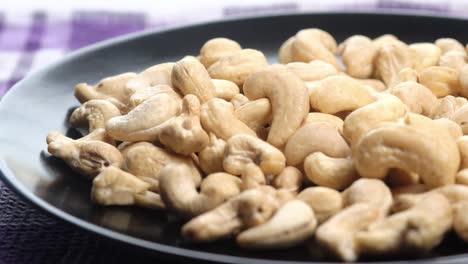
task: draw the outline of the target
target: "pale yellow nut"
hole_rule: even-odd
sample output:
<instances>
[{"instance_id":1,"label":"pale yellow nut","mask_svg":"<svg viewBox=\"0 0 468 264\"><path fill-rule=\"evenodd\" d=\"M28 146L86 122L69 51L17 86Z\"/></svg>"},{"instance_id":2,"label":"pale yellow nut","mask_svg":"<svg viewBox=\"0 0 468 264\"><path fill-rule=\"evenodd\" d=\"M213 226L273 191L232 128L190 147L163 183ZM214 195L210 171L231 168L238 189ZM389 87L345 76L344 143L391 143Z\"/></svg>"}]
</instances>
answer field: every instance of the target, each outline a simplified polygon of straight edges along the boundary
<instances>
[{"instance_id":1,"label":"pale yellow nut","mask_svg":"<svg viewBox=\"0 0 468 264\"><path fill-rule=\"evenodd\" d=\"M376 70L386 85L390 86L394 84L399 72L404 68L411 67L413 66L413 56L411 51L407 45L402 42L398 41L393 41L383 45L379 50L374 62L375 64Z\"/></svg>"},{"instance_id":2,"label":"pale yellow nut","mask_svg":"<svg viewBox=\"0 0 468 264\"><path fill-rule=\"evenodd\" d=\"M458 72L460 72L462 68L466 65L467 59L467 55L465 52L455 51L449 51L440 57L439 64L437 65L442 66L449 67L457 71Z\"/></svg>"},{"instance_id":3,"label":"pale yellow nut","mask_svg":"<svg viewBox=\"0 0 468 264\"><path fill-rule=\"evenodd\" d=\"M166 85L172 87L171 76L173 67L175 63L169 62L155 65L148 68L144 70L137 75L130 79L126 84L125 89L127 96L130 96L138 90L144 88L159 85Z\"/></svg>"},{"instance_id":4,"label":"pale yellow nut","mask_svg":"<svg viewBox=\"0 0 468 264\"><path fill-rule=\"evenodd\" d=\"M293 62L293 60L291 52L292 43L295 41L295 37L293 36L288 39L281 45L279 50L278 52L278 56L279 62L284 64L288 63Z\"/></svg>"},{"instance_id":5,"label":"pale yellow nut","mask_svg":"<svg viewBox=\"0 0 468 264\"><path fill-rule=\"evenodd\" d=\"M430 116L437 104L437 99L434 95L429 89L422 85L418 83L413 81L403 82L395 86L388 89L387 92L396 96L407 106L409 111L417 114L421 114L426 116Z\"/></svg>"},{"instance_id":6,"label":"pale yellow nut","mask_svg":"<svg viewBox=\"0 0 468 264\"><path fill-rule=\"evenodd\" d=\"M333 189L319 186L309 187L303 190L298 194L297 199L302 200L312 208L319 224L323 223L338 212L343 209L343 200L341 194L337 191Z\"/></svg>"},{"instance_id":7,"label":"pale yellow nut","mask_svg":"<svg viewBox=\"0 0 468 264\"><path fill-rule=\"evenodd\" d=\"M301 187L304 177L303 173L298 169L294 167L290 166L288 166L279 174L273 178L272 183L271 181L272 186L278 189L283 189L288 190L294 193L298 193L301 188Z\"/></svg>"},{"instance_id":8,"label":"pale yellow nut","mask_svg":"<svg viewBox=\"0 0 468 264\"><path fill-rule=\"evenodd\" d=\"M456 140L463 136L463 131L461 126L455 122L447 118L440 118L438 119L434 119L434 122L447 129L453 138Z\"/></svg>"},{"instance_id":9,"label":"pale yellow nut","mask_svg":"<svg viewBox=\"0 0 468 264\"><path fill-rule=\"evenodd\" d=\"M450 119L459 125L462 129L464 135L468 135L468 105L464 105L454 112L450 117Z\"/></svg>"},{"instance_id":10,"label":"pale yellow nut","mask_svg":"<svg viewBox=\"0 0 468 264\"><path fill-rule=\"evenodd\" d=\"M310 181L320 186L328 187L333 189L340 190L347 188L350 185L359 177L354 166L354 163L350 157L340 158L331 157L321 152L315 152L306 157L304 161L304 171Z\"/></svg>"},{"instance_id":11,"label":"pale yellow nut","mask_svg":"<svg viewBox=\"0 0 468 264\"><path fill-rule=\"evenodd\" d=\"M170 96L174 99L179 101L183 100L182 99L181 95L168 85L156 85L154 86L150 86L142 88L139 88L134 91L129 98L127 106L128 111L130 111L148 99L155 95L164 93Z\"/></svg>"},{"instance_id":12,"label":"pale yellow nut","mask_svg":"<svg viewBox=\"0 0 468 264\"><path fill-rule=\"evenodd\" d=\"M321 80L329 76L336 75L339 73L334 66L326 62L319 60L314 60L308 63L300 62L291 62L286 65L289 70L293 72L300 77L303 81L308 82Z\"/></svg>"},{"instance_id":13,"label":"pale yellow nut","mask_svg":"<svg viewBox=\"0 0 468 264\"><path fill-rule=\"evenodd\" d=\"M441 66L433 66L425 69L418 73L418 78L419 82L433 92L433 94L439 98L449 95L457 94L460 90L460 83L458 77L458 72L452 68Z\"/></svg>"},{"instance_id":14,"label":"pale yellow nut","mask_svg":"<svg viewBox=\"0 0 468 264\"><path fill-rule=\"evenodd\" d=\"M372 40L365 36L359 35L355 35L348 38L340 45L341 47L340 53L342 57L344 65L346 66L346 72L351 76L357 78L369 78L372 74L374 69L373 62L377 53L377 49Z\"/></svg>"},{"instance_id":15,"label":"pale yellow nut","mask_svg":"<svg viewBox=\"0 0 468 264\"><path fill-rule=\"evenodd\" d=\"M336 127L336 128L341 134L343 131L343 124L344 124L343 120L338 117L334 115L317 112L312 112L307 115L303 122L303 126L309 124L307 123L319 122L323 122L328 123Z\"/></svg>"},{"instance_id":16,"label":"pale yellow nut","mask_svg":"<svg viewBox=\"0 0 468 264\"><path fill-rule=\"evenodd\" d=\"M260 99L254 100L246 103L239 107L235 110L235 114L237 118L248 126L254 131L256 132L259 137L267 133L265 128L267 124L271 122L272 118L272 109L270 101L266 98L262 98Z\"/></svg>"},{"instance_id":17,"label":"pale yellow nut","mask_svg":"<svg viewBox=\"0 0 468 264\"><path fill-rule=\"evenodd\" d=\"M422 43L414 43L409 45L410 50L413 52L414 58L414 69L418 72L428 67L435 66L437 65L441 56L441 52L440 48L436 45L428 42Z\"/></svg>"},{"instance_id":18,"label":"pale yellow nut","mask_svg":"<svg viewBox=\"0 0 468 264\"><path fill-rule=\"evenodd\" d=\"M432 113L431 118L435 119L442 118L449 118L460 108L465 105L468 101L466 98L461 97L457 97L449 95L442 98L438 99L438 102Z\"/></svg>"},{"instance_id":19,"label":"pale yellow nut","mask_svg":"<svg viewBox=\"0 0 468 264\"><path fill-rule=\"evenodd\" d=\"M361 83L370 87L373 89L377 92L381 92L386 90L387 88L385 84L380 80L376 79L358 79Z\"/></svg>"},{"instance_id":20,"label":"pale yellow nut","mask_svg":"<svg viewBox=\"0 0 468 264\"><path fill-rule=\"evenodd\" d=\"M331 35L324 31L319 29L314 28L312 29L304 29L299 31L296 35L294 40L291 45L291 53L292 61L305 62L309 62L316 59L321 60L327 62L331 64L337 69L339 69L339 65L338 61L335 56L337 49L336 41L334 39Z\"/></svg>"},{"instance_id":21,"label":"pale yellow nut","mask_svg":"<svg viewBox=\"0 0 468 264\"><path fill-rule=\"evenodd\" d=\"M213 133L209 134L210 141L208 145L198 153L199 163L201 170L207 174L217 172L221 172L224 170L223 167L224 153L226 142L222 139L217 138Z\"/></svg>"},{"instance_id":22,"label":"pale yellow nut","mask_svg":"<svg viewBox=\"0 0 468 264\"><path fill-rule=\"evenodd\" d=\"M215 97L223 99L227 101L229 101L233 99L240 91L239 87L234 83L230 81L226 80L212 79L213 84L215 88Z\"/></svg>"},{"instance_id":23,"label":"pale yellow nut","mask_svg":"<svg viewBox=\"0 0 468 264\"><path fill-rule=\"evenodd\" d=\"M98 99L93 99L86 102L82 105L74 110L71 115L69 119L70 125L75 128L84 127L89 128L90 133L91 132L99 128L105 128L106 122L110 119L117 116L121 116L120 110L115 105L110 102L106 100Z\"/></svg>"},{"instance_id":24,"label":"pale yellow nut","mask_svg":"<svg viewBox=\"0 0 468 264\"><path fill-rule=\"evenodd\" d=\"M442 56L443 55L450 51L455 51L466 52L464 47L460 42L455 39L451 38L440 38L435 41L435 45L436 45L440 48Z\"/></svg>"},{"instance_id":25,"label":"pale yellow nut","mask_svg":"<svg viewBox=\"0 0 468 264\"><path fill-rule=\"evenodd\" d=\"M468 98L468 64L465 64L460 70L458 75L460 87L460 95L461 95L466 98L467 96Z\"/></svg>"},{"instance_id":26,"label":"pale yellow nut","mask_svg":"<svg viewBox=\"0 0 468 264\"><path fill-rule=\"evenodd\" d=\"M214 38L209 40L201 47L199 59L202 64L207 68L220 59L224 57L228 56L237 51L241 50L241 46L236 41L226 38Z\"/></svg>"},{"instance_id":27,"label":"pale yellow nut","mask_svg":"<svg viewBox=\"0 0 468 264\"><path fill-rule=\"evenodd\" d=\"M378 37L373 40L374 45L378 50L385 44L390 43L395 41L399 41L397 37L395 35L389 34L385 34Z\"/></svg>"}]
</instances>

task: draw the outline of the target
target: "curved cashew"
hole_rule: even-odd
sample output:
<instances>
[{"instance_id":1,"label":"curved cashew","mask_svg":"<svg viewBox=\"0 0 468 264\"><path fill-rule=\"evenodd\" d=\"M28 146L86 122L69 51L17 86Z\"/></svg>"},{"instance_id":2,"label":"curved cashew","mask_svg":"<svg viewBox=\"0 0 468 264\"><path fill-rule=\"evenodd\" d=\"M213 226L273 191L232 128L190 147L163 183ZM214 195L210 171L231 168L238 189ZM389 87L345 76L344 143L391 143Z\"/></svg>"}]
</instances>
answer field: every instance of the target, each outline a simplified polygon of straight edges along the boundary
<instances>
[{"instance_id":1,"label":"curved cashew","mask_svg":"<svg viewBox=\"0 0 468 264\"><path fill-rule=\"evenodd\" d=\"M420 84L416 82L411 81L409 82L402 82L397 85L392 87L387 90L390 94L394 95L400 99L403 103L407 105L409 111L417 114L421 114L426 116L430 116L433 110L437 104L437 99L431 91L427 88Z\"/></svg>"},{"instance_id":2,"label":"curved cashew","mask_svg":"<svg viewBox=\"0 0 468 264\"><path fill-rule=\"evenodd\" d=\"M129 111L133 109L148 99L155 95L164 93L172 97L173 97L173 99L181 101L183 99L182 98L174 89L167 85L155 85L157 86L152 86L140 88L135 91L129 98L128 104L127 106Z\"/></svg>"},{"instance_id":3,"label":"curved cashew","mask_svg":"<svg viewBox=\"0 0 468 264\"><path fill-rule=\"evenodd\" d=\"M182 114L163 123L159 133L159 142L176 153L184 155L188 155L192 153L201 151L210 142L207 133L202 128L200 122L200 102L196 96L189 94L184 97L182 104Z\"/></svg>"},{"instance_id":4,"label":"curved cashew","mask_svg":"<svg viewBox=\"0 0 468 264\"><path fill-rule=\"evenodd\" d=\"M239 175L246 173L246 169L252 166L248 165L254 165L261 170L254 171L249 171L249 173L256 173L257 175L261 173L277 175L283 171L285 167L286 160L282 152L273 146L255 137L247 135L237 135L232 137L228 140L226 145L223 166L225 171L232 174Z\"/></svg>"},{"instance_id":5,"label":"curved cashew","mask_svg":"<svg viewBox=\"0 0 468 264\"><path fill-rule=\"evenodd\" d=\"M119 109L115 105L108 101L104 100L93 99L86 102L82 105L73 111L70 117L69 121L72 127L79 127L84 126L88 127L90 132L94 131L96 129L101 128L105 128L105 125L108 120L113 117L120 116L121 114Z\"/></svg>"},{"instance_id":6,"label":"curved cashew","mask_svg":"<svg viewBox=\"0 0 468 264\"><path fill-rule=\"evenodd\" d=\"M250 74L259 70L267 66L268 64L267 60L264 54L258 50L250 49L243 49L238 51L237 51L228 56L223 57L209 67L208 70L210 77L216 79L222 79L231 81L240 86L242 86L245 80Z\"/></svg>"},{"instance_id":7,"label":"curved cashew","mask_svg":"<svg viewBox=\"0 0 468 264\"><path fill-rule=\"evenodd\" d=\"M343 208L343 200L341 194L336 190L325 187L316 186L318 187L310 187L305 189L298 194L297 199L302 200L312 208L315 214L318 224L324 223L324 222L337 213Z\"/></svg>"},{"instance_id":8,"label":"curved cashew","mask_svg":"<svg viewBox=\"0 0 468 264\"><path fill-rule=\"evenodd\" d=\"M139 179L133 175L113 166L105 168L94 178L91 193L91 199L95 202L102 205L135 205L148 208L159 209L165 208L164 204L158 194L149 191L149 184Z\"/></svg>"},{"instance_id":9,"label":"curved cashew","mask_svg":"<svg viewBox=\"0 0 468 264\"><path fill-rule=\"evenodd\" d=\"M428 43L415 43L409 45L409 49L413 52L414 56L414 69L418 72L426 68L437 65L441 56L441 49L436 45L432 43Z\"/></svg>"},{"instance_id":10,"label":"curved cashew","mask_svg":"<svg viewBox=\"0 0 468 264\"><path fill-rule=\"evenodd\" d=\"M272 117L272 108L270 102L267 98L263 98L248 102L239 107L235 110L235 114L238 119L244 123L254 131L256 132L257 136L261 136L261 135L265 134L266 130L265 126L271 121Z\"/></svg>"},{"instance_id":11,"label":"curved cashew","mask_svg":"<svg viewBox=\"0 0 468 264\"><path fill-rule=\"evenodd\" d=\"M141 72L137 75L130 79L127 83L125 88L127 96L131 95L138 90L144 88L159 85L166 85L172 87L171 75L175 63L171 62L165 63L155 65L148 68Z\"/></svg>"},{"instance_id":12,"label":"curved cashew","mask_svg":"<svg viewBox=\"0 0 468 264\"><path fill-rule=\"evenodd\" d=\"M343 128L343 135L348 142L353 146L365 133L383 122L390 121L395 121L405 115L407 111L406 105L397 97L389 94L382 94L377 101L354 111L345 118Z\"/></svg>"},{"instance_id":13,"label":"curved cashew","mask_svg":"<svg viewBox=\"0 0 468 264\"><path fill-rule=\"evenodd\" d=\"M435 187L454 183L455 175L458 169L460 158L455 141L447 130L439 126L430 119L414 114L409 113L404 119L402 124L395 123L376 128L363 135L359 141L352 148L353 156L357 170L362 177L371 178L383 178L387 175L389 168L399 168L409 172L414 172L419 175L424 183L430 187Z\"/></svg>"},{"instance_id":14,"label":"curved cashew","mask_svg":"<svg viewBox=\"0 0 468 264\"><path fill-rule=\"evenodd\" d=\"M308 63L300 62L296 62L288 63L286 66L288 69L297 75L305 82L318 81L323 79L328 76L337 75L338 73L337 69L332 65L326 62L319 60L314 60Z\"/></svg>"},{"instance_id":15,"label":"curved cashew","mask_svg":"<svg viewBox=\"0 0 468 264\"><path fill-rule=\"evenodd\" d=\"M317 221L313 211L307 204L300 200L292 200L283 205L269 220L261 225L248 229L237 236L237 242L241 247L250 248L288 248L296 245L308 239L314 232L317 225Z\"/></svg>"},{"instance_id":16,"label":"curved cashew","mask_svg":"<svg viewBox=\"0 0 468 264\"><path fill-rule=\"evenodd\" d=\"M418 77L419 82L426 87L431 90L433 94L439 98L449 95L457 94L460 90L460 83L458 77L458 72L451 68L443 66L431 66L419 72Z\"/></svg>"},{"instance_id":17,"label":"curved cashew","mask_svg":"<svg viewBox=\"0 0 468 264\"><path fill-rule=\"evenodd\" d=\"M202 105L201 112L201 123L203 127L207 132L211 132L219 138L226 140L235 135L240 134L245 134L254 136L257 134L245 124L236 117L234 112L234 108L232 104L221 99L215 98Z\"/></svg>"},{"instance_id":18,"label":"curved cashew","mask_svg":"<svg viewBox=\"0 0 468 264\"><path fill-rule=\"evenodd\" d=\"M168 164L183 164L188 166L191 170L190 176L191 174L193 177L193 182L198 186L201 181L201 176L193 162L189 157L175 155L161 148L157 147L150 143L146 142L138 142L126 147L122 152L123 157L126 170L134 175L150 184L150 189L157 192L159 191L159 179L161 170Z\"/></svg>"},{"instance_id":19,"label":"curved cashew","mask_svg":"<svg viewBox=\"0 0 468 264\"><path fill-rule=\"evenodd\" d=\"M343 111L351 111L362 107L375 101L372 91L366 87L366 86L350 77L337 75L328 77L322 80L318 86L310 91L310 103L312 107L323 113L334 114Z\"/></svg>"},{"instance_id":20,"label":"curved cashew","mask_svg":"<svg viewBox=\"0 0 468 264\"><path fill-rule=\"evenodd\" d=\"M359 179L352 184L342 193L343 199L343 204L345 208L351 205L361 203L365 203L369 205L378 209L379 213L379 219L384 219L389 212L393 202L392 194L389 188L382 181L374 179Z\"/></svg>"},{"instance_id":21,"label":"curved cashew","mask_svg":"<svg viewBox=\"0 0 468 264\"><path fill-rule=\"evenodd\" d=\"M379 214L379 209L365 203L359 203L348 207L336 214L317 228L315 237L316 237L317 242L342 260L350 262L355 261L359 255L359 246L356 240L356 235L359 231L369 227L372 224L377 221Z\"/></svg>"},{"instance_id":22,"label":"curved cashew","mask_svg":"<svg viewBox=\"0 0 468 264\"><path fill-rule=\"evenodd\" d=\"M293 193L298 193L301 187L303 179L303 175L301 171L294 167L290 166L288 166L279 174L273 178L272 185L274 187L278 189L285 189L290 191Z\"/></svg>"},{"instance_id":23,"label":"curved cashew","mask_svg":"<svg viewBox=\"0 0 468 264\"><path fill-rule=\"evenodd\" d=\"M99 83L94 86L91 86L85 83L80 83L75 86L75 96L80 103L84 103L90 100L95 99L103 99L108 100L116 106L121 110L125 110L125 107L128 99L126 93L125 89L127 82L137 75L134 73L125 73L105 78L99 81Z\"/></svg>"},{"instance_id":24,"label":"curved cashew","mask_svg":"<svg viewBox=\"0 0 468 264\"><path fill-rule=\"evenodd\" d=\"M310 181L318 185L335 189L341 190L347 187L358 178L358 176L352 160L350 157L344 158L336 158L328 156L321 152L315 152L306 157L304 161L304 171Z\"/></svg>"},{"instance_id":25,"label":"curved cashew","mask_svg":"<svg viewBox=\"0 0 468 264\"><path fill-rule=\"evenodd\" d=\"M331 35L324 31L316 28L310 29L304 29L299 31L295 36L294 40L291 45L291 55L292 61L305 62L309 62L318 59L324 61L333 65L337 69L339 69L339 64L334 54L336 53L337 49L337 45L335 39Z\"/></svg>"},{"instance_id":26,"label":"curved cashew","mask_svg":"<svg viewBox=\"0 0 468 264\"><path fill-rule=\"evenodd\" d=\"M200 151L198 155L200 168L207 174L218 172L223 172L224 149L225 150L226 143L223 139L219 139L211 132L209 136L210 141L209 145Z\"/></svg>"},{"instance_id":27,"label":"curved cashew","mask_svg":"<svg viewBox=\"0 0 468 264\"><path fill-rule=\"evenodd\" d=\"M346 72L351 76L357 78L368 78L372 75L373 71L373 62L378 50L377 49L372 40L365 36L359 35L355 35L345 40L340 46L340 53L342 57L344 64L346 67Z\"/></svg>"},{"instance_id":28,"label":"curved cashew","mask_svg":"<svg viewBox=\"0 0 468 264\"><path fill-rule=\"evenodd\" d=\"M411 253L420 252L426 252L438 245L442 240L444 235L451 227L453 218L451 206L445 197L436 193L428 195L413 207L405 211L397 213L369 227L369 230L359 232L356 237L361 252L367 254L387 254L403 252Z\"/></svg>"},{"instance_id":29,"label":"curved cashew","mask_svg":"<svg viewBox=\"0 0 468 264\"><path fill-rule=\"evenodd\" d=\"M456 140L461 137L463 136L463 131L461 126L455 122L447 118L438 118L440 119L435 119L434 122L447 129L454 139Z\"/></svg>"},{"instance_id":30,"label":"curved cashew","mask_svg":"<svg viewBox=\"0 0 468 264\"><path fill-rule=\"evenodd\" d=\"M249 102L249 100L245 95L241 94L236 94L230 101L230 102L234 107L234 109L236 109L248 102Z\"/></svg>"},{"instance_id":31,"label":"curved cashew","mask_svg":"<svg viewBox=\"0 0 468 264\"><path fill-rule=\"evenodd\" d=\"M399 39L395 36L391 34L384 34L374 39L373 42L375 46L378 50L385 44L394 42L395 41L399 41Z\"/></svg>"},{"instance_id":32,"label":"curved cashew","mask_svg":"<svg viewBox=\"0 0 468 264\"><path fill-rule=\"evenodd\" d=\"M467 61L467 56L466 52L454 51L450 51L441 56L439 62L438 66L443 66L451 68L457 71L458 72L460 72L462 68L466 65Z\"/></svg>"},{"instance_id":33,"label":"curved cashew","mask_svg":"<svg viewBox=\"0 0 468 264\"><path fill-rule=\"evenodd\" d=\"M276 211L280 207L280 203L272 194L261 189L251 189L243 192L212 210L195 217L183 226L182 231L183 236L190 240L200 242L207 242L234 235L238 233L243 229L265 223Z\"/></svg>"},{"instance_id":34,"label":"curved cashew","mask_svg":"<svg viewBox=\"0 0 468 264\"><path fill-rule=\"evenodd\" d=\"M367 86L371 88L376 92L381 92L386 90L387 88L385 84L381 81L377 79L358 79L358 81Z\"/></svg>"},{"instance_id":35,"label":"curved cashew","mask_svg":"<svg viewBox=\"0 0 468 264\"><path fill-rule=\"evenodd\" d=\"M395 40L390 42L383 44L379 50L377 55L375 59L375 66L376 70L386 85L390 87L393 86L397 78L398 74L403 68L412 67L413 65L413 55L411 51L405 43Z\"/></svg>"},{"instance_id":36,"label":"curved cashew","mask_svg":"<svg viewBox=\"0 0 468 264\"><path fill-rule=\"evenodd\" d=\"M331 157L343 158L350 155L350 148L335 126L324 122L313 122L305 125L298 129L289 139L284 149L284 153L286 157L288 165L296 166L301 164L308 155L315 152L322 152Z\"/></svg>"},{"instance_id":37,"label":"curved cashew","mask_svg":"<svg viewBox=\"0 0 468 264\"><path fill-rule=\"evenodd\" d=\"M71 169L88 178L93 178L105 167L111 166L120 167L123 162L122 156L118 149L112 145L98 140L89 140L86 138L74 140L65 136L59 132L52 132L47 135L48 152L54 156L59 158L65 161Z\"/></svg>"},{"instance_id":38,"label":"curved cashew","mask_svg":"<svg viewBox=\"0 0 468 264\"><path fill-rule=\"evenodd\" d=\"M272 121L267 141L277 147L282 147L286 143L288 139L298 128L309 111L308 92L304 82L298 77L284 66L276 65L256 72L252 74L247 78L243 87L244 94L251 100L263 98L268 98L272 106Z\"/></svg>"},{"instance_id":39,"label":"curved cashew","mask_svg":"<svg viewBox=\"0 0 468 264\"><path fill-rule=\"evenodd\" d=\"M464 105L454 112L450 117L450 119L456 123L462 128L463 134L468 134L468 105Z\"/></svg>"},{"instance_id":40,"label":"curved cashew","mask_svg":"<svg viewBox=\"0 0 468 264\"><path fill-rule=\"evenodd\" d=\"M198 97L200 102L204 103L215 97L215 86L211 80L210 76L205 68L196 58L191 56L187 56L175 64L172 71L172 82L173 86L179 90L183 95L192 94Z\"/></svg>"},{"instance_id":41,"label":"curved cashew","mask_svg":"<svg viewBox=\"0 0 468 264\"><path fill-rule=\"evenodd\" d=\"M220 98L228 101L232 100L240 91L239 87L233 82L227 80L213 79L212 80L215 91L215 96L216 98Z\"/></svg>"},{"instance_id":42,"label":"curved cashew","mask_svg":"<svg viewBox=\"0 0 468 264\"><path fill-rule=\"evenodd\" d=\"M303 126L309 123L318 122L323 122L328 123L335 126L337 130L341 133L342 133L343 129L343 124L344 124L343 120L338 117L334 115L317 112L312 112L307 115L303 122Z\"/></svg>"},{"instance_id":43,"label":"curved cashew","mask_svg":"<svg viewBox=\"0 0 468 264\"><path fill-rule=\"evenodd\" d=\"M443 55L448 52L453 51L465 52L465 49L463 45L458 41L452 38L440 38L435 41L435 45L439 47L441 51L442 56Z\"/></svg>"},{"instance_id":44,"label":"curved cashew","mask_svg":"<svg viewBox=\"0 0 468 264\"><path fill-rule=\"evenodd\" d=\"M435 119L442 118L450 118L453 114L455 112L464 105L468 103L468 99L461 97L455 97L450 95L442 98L438 100L437 106L435 107L431 116L431 118Z\"/></svg>"},{"instance_id":45,"label":"curved cashew","mask_svg":"<svg viewBox=\"0 0 468 264\"><path fill-rule=\"evenodd\" d=\"M151 97L130 111L128 114L112 118L107 122L106 127L108 134L116 140L127 141L152 141L158 139L159 130L162 123L179 114L180 110L180 101L166 94L158 94Z\"/></svg>"},{"instance_id":46,"label":"curved cashew","mask_svg":"<svg viewBox=\"0 0 468 264\"><path fill-rule=\"evenodd\" d=\"M295 36L288 38L280 47L278 53L278 59L280 63L285 64L292 62L293 62L292 54L292 50L291 50L293 42L295 41Z\"/></svg>"},{"instance_id":47,"label":"curved cashew","mask_svg":"<svg viewBox=\"0 0 468 264\"><path fill-rule=\"evenodd\" d=\"M216 62L223 57L229 56L235 52L241 50L241 46L236 41L226 38L214 38L209 40L202 46L200 50L200 54L199 58L201 63L207 68Z\"/></svg>"},{"instance_id":48,"label":"curved cashew","mask_svg":"<svg viewBox=\"0 0 468 264\"><path fill-rule=\"evenodd\" d=\"M197 191L197 184L195 183L189 167L183 164L169 164L160 171L160 193L166 207L186 217L192 217L213 209L230 198L240 194L240 189L241 181L238 177L222 172L208 175L203 181L200 187L200 192Z\"/></svg>"},{"instance_id":49,"label":"curved cashew","mask_svg":"<svg viewBox=\"0 0 468 264\"><path fill-rule=\"evenodd\" d=\"M116 146L116 142L109 136L104 128L97 128L90 132L85 136L77 140L82 141L101 141L109 144L113 146Z\"/></svg>"}]
</instances>

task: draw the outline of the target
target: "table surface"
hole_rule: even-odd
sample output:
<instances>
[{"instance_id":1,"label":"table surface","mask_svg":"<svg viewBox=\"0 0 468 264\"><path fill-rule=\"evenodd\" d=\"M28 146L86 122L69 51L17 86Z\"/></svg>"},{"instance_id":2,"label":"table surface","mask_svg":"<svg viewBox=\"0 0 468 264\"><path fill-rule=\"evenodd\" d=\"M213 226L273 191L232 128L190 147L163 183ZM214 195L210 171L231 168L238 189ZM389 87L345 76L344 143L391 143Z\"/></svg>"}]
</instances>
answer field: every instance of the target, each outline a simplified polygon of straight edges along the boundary
<instances>
[{"instance_id":1,"label":"table surface","mask_svg":"<svg viewBox=\"0 0 468 264\"><path fill-rule=\"evenodd\" d=\"M107 1L75 1L67 6L62 1L51 4L51 0L29 2L22 9L17 8L26 1L18 0L9 2L0 8L0 97L31 71L39 68L71 51L96 42L127 33L151 28L162 29L173 26L227 18L313 11L357 11L408 10L447 15L466 16L468 9L468 3L462 0L399 1L395 0L344 0L321 3L314 1L261 1L245 4L240 1L207 1L203 4L197 3L196 7L207 12L193 12L194 2L176 0L168 2L143 0L127 1L116 1L110 7ZM0 182L0 263L101 263L106 262L161 263L161 260L151 260L134 252L119 248L105 240L46 214L25 202Z\"/></svg>"}]
</instances>

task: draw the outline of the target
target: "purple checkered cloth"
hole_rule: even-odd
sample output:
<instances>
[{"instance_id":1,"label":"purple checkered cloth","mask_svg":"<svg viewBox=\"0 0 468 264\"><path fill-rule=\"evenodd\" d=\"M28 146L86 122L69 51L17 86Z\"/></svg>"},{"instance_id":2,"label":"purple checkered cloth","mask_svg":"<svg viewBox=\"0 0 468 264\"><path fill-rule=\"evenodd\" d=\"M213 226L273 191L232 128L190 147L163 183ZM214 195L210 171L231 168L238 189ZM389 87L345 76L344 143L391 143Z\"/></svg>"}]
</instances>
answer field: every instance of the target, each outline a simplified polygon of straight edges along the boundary
<instances>
[{"instance_id":1,"label":"purple checkered cloth","mask_svg":"<svg viewBox=\"0 0 468 264\"><path fill-rule=\"evenodd\" d=\"M400 10L404 9L423 10L433 13L453 14L458 16L467 13L468 5L463 5L463 1L449 1L445 0L435 1L343 0L320 4L313 1L275 1L271 3L240 5L231 0L215 7L206 8L206 12L192 12L189 7L174 7L171 14L166 8L158 11L154 7L151 12L88 11L75 10L64 12L35 11L18 14L14 12L3 12L0 6L0 97L29 72L62 57L66 53L105 39L149 28L162 29L171 26L218 19L246 16L314 11L341 10L374 10L389 9ZM0 182L0 263L79 263L122 262L143 263L149 260L124 250L117 250L102 239L58 220L39 211L22 201ZM460 6L453 4L460 2ZM197 9L205 7L196 6Z\"/></svg>"}]
</instances>

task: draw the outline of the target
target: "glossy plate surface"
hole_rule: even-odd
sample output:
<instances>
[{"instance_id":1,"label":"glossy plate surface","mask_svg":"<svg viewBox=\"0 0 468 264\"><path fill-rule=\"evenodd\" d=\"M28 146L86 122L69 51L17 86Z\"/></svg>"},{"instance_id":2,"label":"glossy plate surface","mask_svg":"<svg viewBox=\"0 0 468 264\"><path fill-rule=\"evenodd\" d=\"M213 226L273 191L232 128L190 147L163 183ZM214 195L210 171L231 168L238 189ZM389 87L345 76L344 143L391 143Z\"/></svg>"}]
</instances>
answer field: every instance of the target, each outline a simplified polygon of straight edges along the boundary
<instances>
[{"instance_id":1,"label":"glossy plate surface","mask_svg":"<svg viewBox=\"0 0 468 264\"><path fill-rule=\"evenodd\" d=\"M128 71L138 71L158 63L178 60L188 54L197 55L200 47L207 40L214 37L228 37L236 40L244 47L258 49L267 54L271 62L275 61L277 50L286 39L302 28L317 27L328 31L340 42L350 35L359 34L375 37L385 33L391 33L408 42L433 41L440 37L453 37L464 43L468 42L468 20L420 16L334 13L330 14L311 14L257 18L199 25L160 32L146 32L105 42L77 52L52 65L29 76L15 86L0 102L0 175L1 179L27 200L56 216L98 234L123 243L156 252L161 252L174 259L208 260L229 263L272 263L272 259L284 263L289 261L308 262L329 261L311 244L288 250L256 251L240 250L231 240L205 245L191 245L184 242L179 233L181 222L160 212L135 208L115 207L104 208L89 203L90 183L82 179L65 166L63 162L47 154L45 138L49 131L59 130L73 137L79 136L77 131L69 128L67 121L69 114L78 104L73 95L73 86L80 82L94 83L104 77ZM423 263L430 261L438 263L468 263L468 246L450 235L434 252L415 261ZM389 261L409 260L403 256ZM363 261L383 261L384 259L371 259Z\"/></svg>"}]
</instances>

